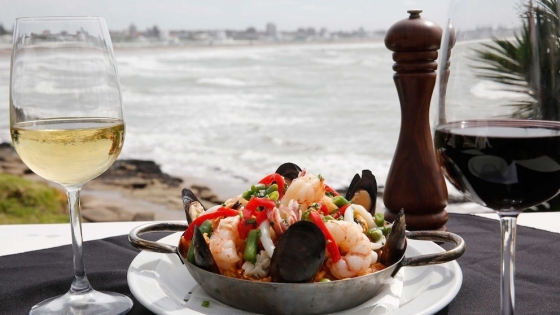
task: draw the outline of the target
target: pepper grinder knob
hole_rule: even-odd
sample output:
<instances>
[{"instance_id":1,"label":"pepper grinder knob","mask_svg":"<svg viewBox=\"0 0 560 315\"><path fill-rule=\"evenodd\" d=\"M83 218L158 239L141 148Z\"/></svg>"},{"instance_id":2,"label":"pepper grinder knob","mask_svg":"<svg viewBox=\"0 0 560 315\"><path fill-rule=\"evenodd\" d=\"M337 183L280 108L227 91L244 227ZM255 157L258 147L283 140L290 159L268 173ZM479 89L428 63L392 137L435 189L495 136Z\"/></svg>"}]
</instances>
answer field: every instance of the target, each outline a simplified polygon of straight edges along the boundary
<instances>
[{"instance_id":1,"label":"pepper grinder knob","mask_svg":"<svg viewBox=\"0 0 560 315\"><path fill-rule=\"evenodd\" d=\"M396 72L393 77L399 97L401 109L401 124L398 142L386 182L383 198L386 207L385 216L388 221L393 221L401 209L405 210L407 230L444 230L449 215L444 209L447 204L447 188L440 167L437 162L429 124L429 106L436 80L437 60L442 34L442 30L438 25L420 17L421 10L409 10L410 18L399 21L389 28L385 37L385 46L393 52L393 70Z\"/></svg>"}]
</instances>

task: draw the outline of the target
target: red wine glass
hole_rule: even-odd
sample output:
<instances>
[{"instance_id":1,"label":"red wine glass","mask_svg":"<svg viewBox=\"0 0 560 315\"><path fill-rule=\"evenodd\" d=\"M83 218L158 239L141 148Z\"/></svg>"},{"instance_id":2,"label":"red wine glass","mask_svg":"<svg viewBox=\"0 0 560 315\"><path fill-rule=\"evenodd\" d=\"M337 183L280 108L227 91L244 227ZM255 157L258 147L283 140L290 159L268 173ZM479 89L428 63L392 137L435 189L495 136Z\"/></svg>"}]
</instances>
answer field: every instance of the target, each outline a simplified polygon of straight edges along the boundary
<instances>
[{"instance_id":1,"label":"red wine glass","mask_svg":"<svg viewBox=\"0 0 560 315\"><path fill-rule=\"evenodd\" d=\"M438 160L448 181L471 200L495 211L500 217L502 237L501 290L501 314L513 314L515 307L515 288L514 284L516 223L518 215L526 209L540 205L558 194L560 187L560 60L559 56L560 42L559 8L557 0L500 0L494 1L470 0L451 2L448 24L443 35L439 61L438 105L434 139Z\"/></svg>"}]
</instances>

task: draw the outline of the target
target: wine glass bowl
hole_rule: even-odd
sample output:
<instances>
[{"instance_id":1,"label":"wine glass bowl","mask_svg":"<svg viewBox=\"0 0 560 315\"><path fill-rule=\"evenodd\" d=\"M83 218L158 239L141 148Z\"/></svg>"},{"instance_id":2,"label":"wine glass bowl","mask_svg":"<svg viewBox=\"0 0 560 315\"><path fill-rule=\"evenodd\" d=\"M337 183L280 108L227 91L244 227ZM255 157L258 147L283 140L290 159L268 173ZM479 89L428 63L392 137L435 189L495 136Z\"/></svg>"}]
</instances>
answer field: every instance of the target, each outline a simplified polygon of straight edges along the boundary
<instances>
[{"instance_id":1,"label":"wine glass bowl","mask_svg":"<svg viewBox=\"0 0 560 315\"><path fill-rule=\"evenodd\" d=\"M106 171L118 157L123 146L125 127L123 119L121 95L116 65L109 33L104 19L97 17L42 17L38 18L18 18L15 23L11 64L10 95L10 127L12 140L15 149L24 163L39 176L63 186L68 196L72 238L74 278L69 290L66 294L43 301L32 308L29 314L126 314L132 307L132 301L127 297L117 293L96 291L91 286L86 275L82 249L81 219L79 197L81 188L85 183Z\"/></svg>"},{"instance_id":2,"label":"wine glass bowl","mask_svg":"<svg viewBox=\"0 0 560 315\"><path fill-rule=\"evenodd\" d=\"M560 152L560 131L558 122L512 119L506 120L496 119L494 120L477 120L463 121L440 125L436 131L434 139L440 163L443 167L444 173L453 185L475 202L501 213L516 213L540 204L556 195L560 186Z\"/></svg>"},{"instance_id":3,"label":"wine glass bowl","mask_svg":"<svg viewBox=\"0 0 560 315\"><path fill-rule=\"evenodd\" d=\"M502 235L501 292L501 314L513 314L515 307L515 253L516 219L521 212L551 199L560 191L560 76L560 38L559 9L557 0L500 0L492 1L470 0L466 1L453 1L450 5L449 19L442 39L439 73L437 107L434 141L438 161L447 180L471 200L495 211L500 217Z\"/></svg>"}]
</instances>

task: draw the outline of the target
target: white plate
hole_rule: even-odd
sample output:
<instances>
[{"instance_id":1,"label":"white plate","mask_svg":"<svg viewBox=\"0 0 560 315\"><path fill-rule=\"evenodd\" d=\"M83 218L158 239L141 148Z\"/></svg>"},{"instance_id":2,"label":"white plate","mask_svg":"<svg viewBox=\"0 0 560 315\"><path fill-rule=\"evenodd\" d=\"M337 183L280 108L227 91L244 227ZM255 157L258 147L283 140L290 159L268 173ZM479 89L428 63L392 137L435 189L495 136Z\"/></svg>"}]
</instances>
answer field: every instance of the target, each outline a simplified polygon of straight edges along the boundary
<instances>
[{"instance_id":1,"label":"white plate","mask_svg":"<svg viewBox=\"0 0 560 315\"><path fill-rule=\"evenodd\" d=\"M139 302L156 314L175 315L187 315L203 314L186 307L184 298L197 284L186 268L175 254L165 254L142 251L132 262L128 270L127 279L130 290ZM404 267L404 276L403 291L401 296L399 309L388 313L392 315L404 315L413 314L422 315L433 314L447 306L457 294L462 284L462 272L456 261L438 265L417 267ZM430 253L443 252L442 248L431 242L423 241L408 240L407 257ZM178 244L181 233L175 233L160 240L160 242L172 245Z\"/></svg>"}]
</instances>

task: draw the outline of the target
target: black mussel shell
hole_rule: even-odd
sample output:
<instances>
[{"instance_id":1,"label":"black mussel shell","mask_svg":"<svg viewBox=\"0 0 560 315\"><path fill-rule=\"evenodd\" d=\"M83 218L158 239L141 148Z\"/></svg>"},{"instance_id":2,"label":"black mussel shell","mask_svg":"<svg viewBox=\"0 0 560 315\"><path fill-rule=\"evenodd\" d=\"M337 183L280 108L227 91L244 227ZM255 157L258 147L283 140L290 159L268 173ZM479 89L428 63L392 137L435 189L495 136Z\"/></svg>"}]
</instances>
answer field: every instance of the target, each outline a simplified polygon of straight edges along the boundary
<instances>
[{"instance_id":1,"label":"black mussel shell","mask_svg":"<svg viewBox=\"0 0 560 315\"><path fill-rule=\"evenodd\" d=\"M386 266L390 266L399 261L403 256L406 250L406 227L404 210L401 209L394 222L390 233L379 257L379 262Z\"/></svg>"},{"instance_id":2,"label":"black mussel shell","mask_svg":"<svg viewBox=\"0 0 560 315\"><path fill-rule=\"evenodd\" d=\"M302 170L299 166L293 163L289 162L288 162L279 166L275 173L277 173L281 175L290 182L299 176L299 174Z\"/></svg>"},{"instance_id":3,"label":"black mussel shell","mask_svg":"<svg viewBox=\"0 0 560 315\"><path fill-rule=\"evenodd\" d=\"M182 195L183 205L187 220L189 224L200 215L201 212L205 211L205 208L192 191L185 187L182 191Z\"/></svg>"},{"instance_id":4,"label":"black mussel shell","mask_svg":"<svg viewBox=\"0 0 560 315\"><path fill-rule=\"evenodd\" d=\"M270 272L272 282L299 283L303 283L312 281L322 266L325 258L326 241L322 231L313 223L306 221L298 221L289 227L279 241L271 259Z\"/></svg>"},{"instance_id":5,"label":"black mussel shell","mask_svg":"<svg viewBox=\"0 0 560 315\"><path fill-rule=\"evenodd\" d=\"M347 200L352 201L365 207L370 213L374 214L376 205L377 195L377 185L376 178L370 170L362 170L362 176L356 174L352 180L345 196Z\"/></svg>"},{"instance_id":6,"label":"black mussel shell","mask_svg":"<svg viewBox=\"0 0 560 315\"><path fill-rule=\"evenodd\" d=\"M195 226L192 242L191 241L191 246L194 246L194 264L199 267L205 270L219 274L219 270L210 250L209 246L206 242L203 235L198 226Z\"/></svg>"}]
</instances>

